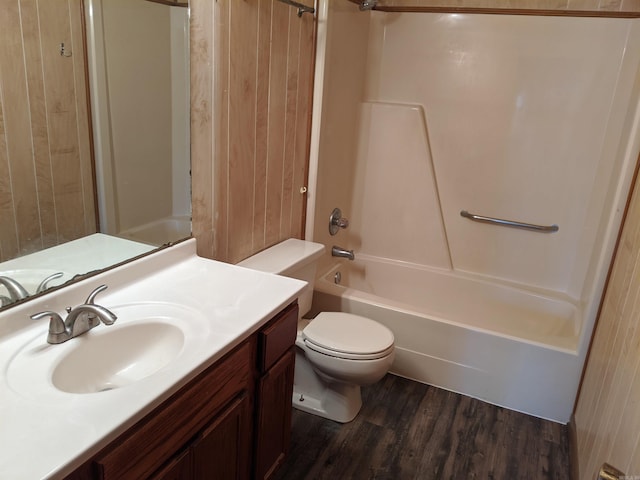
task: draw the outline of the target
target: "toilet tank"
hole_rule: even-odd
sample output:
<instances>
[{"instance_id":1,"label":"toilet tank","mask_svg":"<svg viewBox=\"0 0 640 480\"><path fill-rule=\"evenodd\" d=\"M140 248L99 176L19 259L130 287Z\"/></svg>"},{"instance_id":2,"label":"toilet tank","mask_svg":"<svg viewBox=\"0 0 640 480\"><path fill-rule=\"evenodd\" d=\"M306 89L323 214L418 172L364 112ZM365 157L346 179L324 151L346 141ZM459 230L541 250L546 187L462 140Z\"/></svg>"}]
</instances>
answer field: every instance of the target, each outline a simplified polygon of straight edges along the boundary
<instances>
[{"instance_id":1,"label":"toilet tank","mask_svg":"<svg viewBox=\"0 0 640 480\"><path fill-rule=\"evenodd\" d=\"M317 243L296 239L288 239L246 259L237 265L269 273L277 274L306 281L308 284L298 298L300 317L310 311L311 305L317 260L324 253L324 245Z\"/></svg>"}]
</instances>

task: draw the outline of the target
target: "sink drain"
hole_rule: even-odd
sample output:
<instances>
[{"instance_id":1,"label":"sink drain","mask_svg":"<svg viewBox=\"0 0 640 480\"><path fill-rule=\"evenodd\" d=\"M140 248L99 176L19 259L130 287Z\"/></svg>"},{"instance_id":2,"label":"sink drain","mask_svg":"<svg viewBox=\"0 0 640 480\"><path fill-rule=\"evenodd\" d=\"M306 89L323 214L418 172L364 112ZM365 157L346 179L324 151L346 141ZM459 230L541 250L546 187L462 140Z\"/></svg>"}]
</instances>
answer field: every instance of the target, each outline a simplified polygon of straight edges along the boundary
<instances>
[{"instance_id":1,"label":"sink drain","mask_svg":"<svg viewBox=\"0 0 640 480\"><path fill-rule=\"evenodd\" d=\"M95 391L98 392L103 392L113 390L119 387L117 385L110 383L106 383L108 384L105 384L100 388Z\"/></svg>"}]
</instances>

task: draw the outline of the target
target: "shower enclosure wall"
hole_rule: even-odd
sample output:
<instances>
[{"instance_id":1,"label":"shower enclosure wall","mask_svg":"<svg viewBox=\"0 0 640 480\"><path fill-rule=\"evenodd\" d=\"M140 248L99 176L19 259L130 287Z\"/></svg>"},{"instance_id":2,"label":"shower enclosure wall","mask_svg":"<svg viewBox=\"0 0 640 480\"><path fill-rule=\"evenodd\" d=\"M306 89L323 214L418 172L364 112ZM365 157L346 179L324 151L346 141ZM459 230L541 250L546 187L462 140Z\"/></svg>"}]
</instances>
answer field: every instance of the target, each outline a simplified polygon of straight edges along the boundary
<instances>
[{"instance_id":1,"label":"shower enclosure wall","mask_svg":"<svg viewBox=\"0 0 640 480\"><path fill-rule=\"evenodd\" d=\"M556 421L569 420L639 150L638 125L640 26L638 20L531 16L362 12L350 2L320 2L320 9L307 239L356 250L356 262L324 257L314 302L317 309L339 309L369 315L390 327L397 337L397 357L391 372ZM558 231L533 231L480 222L461 216L463 212L545 226L558 225ZM351 224L334 237L328 232L328 218L334 207L340 207ZM342 285L333 283L336 271L342 271Z\"/></svg>"},{"instance_id":2,"label":"shower enclosure wall","mask_svg":"<svg viewBox=\"0 0 640 480\"><path fill-rule=\"evenodd\" d=\"M188 236L190 232L190 193L188 9L141 0L85 0L92 111L100 226L100 232L157 245Z\"/></svg>"}]
</instances>

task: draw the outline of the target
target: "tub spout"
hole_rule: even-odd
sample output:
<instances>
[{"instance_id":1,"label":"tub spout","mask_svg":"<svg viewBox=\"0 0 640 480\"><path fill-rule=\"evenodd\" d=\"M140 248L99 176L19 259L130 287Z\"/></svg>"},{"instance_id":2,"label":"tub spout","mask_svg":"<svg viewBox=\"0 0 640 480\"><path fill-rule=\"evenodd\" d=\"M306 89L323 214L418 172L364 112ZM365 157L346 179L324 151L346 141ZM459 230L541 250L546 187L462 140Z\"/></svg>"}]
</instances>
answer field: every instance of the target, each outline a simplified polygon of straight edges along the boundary
<instances>
[{"instance_id":1,"label":"tub spout","mask_svg":"<svg viewBox=\"0 0 640 480\"><path fill-rule=\"evenodd\" d=\"M336 246L332 246L332 256L337 257L346 258L350 260L354 260L355 258L354 251L352 250L348 250L341 247Z\"/></svg>"}]
</instances>

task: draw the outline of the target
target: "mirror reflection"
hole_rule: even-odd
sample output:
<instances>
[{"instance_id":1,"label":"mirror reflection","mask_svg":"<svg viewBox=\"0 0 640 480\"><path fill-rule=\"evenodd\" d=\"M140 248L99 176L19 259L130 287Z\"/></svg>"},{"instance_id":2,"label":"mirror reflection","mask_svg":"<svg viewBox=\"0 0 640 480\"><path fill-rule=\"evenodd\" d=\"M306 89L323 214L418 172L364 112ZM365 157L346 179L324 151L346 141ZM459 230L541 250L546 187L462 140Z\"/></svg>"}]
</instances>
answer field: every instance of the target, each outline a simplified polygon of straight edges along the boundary
<instances>
[{"instance_id":1,"label":"mirror reflection","mask_svg":"<svg viewBox=\"0 0 640 480\"><path fill-rule=\"evenodd\" d=\"M189 84L188 11L184 4L165 0L84 0L84 4L57 0L44 2L7 2L0 17L0 295L2 307L70 280L77 275L102 269L190 235Z\"/></svg>"}]
</instances>

